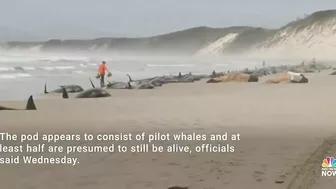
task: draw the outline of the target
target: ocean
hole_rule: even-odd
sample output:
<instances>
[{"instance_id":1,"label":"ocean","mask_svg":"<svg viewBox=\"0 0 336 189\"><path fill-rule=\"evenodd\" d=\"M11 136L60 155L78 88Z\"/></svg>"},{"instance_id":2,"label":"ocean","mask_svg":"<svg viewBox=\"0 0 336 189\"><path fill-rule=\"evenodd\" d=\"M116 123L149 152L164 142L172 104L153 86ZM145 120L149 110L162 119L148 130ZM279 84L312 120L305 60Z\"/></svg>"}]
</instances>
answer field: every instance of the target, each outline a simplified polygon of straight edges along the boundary
<instances>
[{"instance_id":1,"label":"ocean","mask_svg":"<svg viewBox=\"0 0 336 189\"><path fill-rule=\"evenodd\" d=\"M218 71L235 70L246 68L252 68L262 65L262 60L249 60L236 57L180 57L139 57L123 56L99 57L81 56L41 55L17 54L2 52L0 55L0 100L26 100L29 95L34 95L34 98L43 98L44 84L47 82L48 91L58 88L59 85L74 84L78 84L85 88L90 88L89 77L93 79L95 85L99 86L99 80L95 79L99 63L103 60L107 62L108 69L112 71L113 76L107 79L113 81L128 81L126 74L130 74L133 79L139 79L148 77L182 73L209 74L214 70ZM274 61L270 62L274 64L280 62ZM281 61L282 65L285 62Z\"/></svg>"}]
</instances>

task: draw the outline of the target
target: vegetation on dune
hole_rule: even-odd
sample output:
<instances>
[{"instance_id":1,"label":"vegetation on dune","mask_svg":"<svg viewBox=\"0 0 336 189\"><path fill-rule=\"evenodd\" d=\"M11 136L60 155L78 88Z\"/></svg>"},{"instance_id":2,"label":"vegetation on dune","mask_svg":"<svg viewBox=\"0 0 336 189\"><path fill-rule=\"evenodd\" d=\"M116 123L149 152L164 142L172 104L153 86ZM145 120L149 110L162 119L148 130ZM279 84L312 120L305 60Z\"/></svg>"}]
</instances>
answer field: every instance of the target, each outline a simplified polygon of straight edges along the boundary
<instances>
[{"instance_id":1,"label":"vegetation on dune","mask_svg":"<svg viewBox=\"0 0 336 189\"><path fill-rule=\"evenodd\" d=\"M324 10L326 11L321 11L315 12L309 15L305 15L303 18L299 18L296 20L289 23L280 29L290 28L296 31L297 32L302 30L313 25L314 24L322 24L328 21L333 18L336 18L336 10Z\"/></svg>"},{"instance_id":2,"label":"vegetation on dune","mask_svg":"<svg viewBox=\"0 0 336 189\"><path fill-rule=\"evenodd\" d=\"M315 12L309 15L306 15L302 18L298 18L295 20L280 28L272 35L266 40L260 42L256 47L259 48L263 47L264 48L268 48L284 40L289 36L287 35L295 34L305 29L308 29L314 26L322 26L328 22L332 19L336 19L336 10L324 10L326 11L321 11ZM307 37L307 40L313 38L313 35L309 37L311 38Z\"/></svg>"}]
</instances>

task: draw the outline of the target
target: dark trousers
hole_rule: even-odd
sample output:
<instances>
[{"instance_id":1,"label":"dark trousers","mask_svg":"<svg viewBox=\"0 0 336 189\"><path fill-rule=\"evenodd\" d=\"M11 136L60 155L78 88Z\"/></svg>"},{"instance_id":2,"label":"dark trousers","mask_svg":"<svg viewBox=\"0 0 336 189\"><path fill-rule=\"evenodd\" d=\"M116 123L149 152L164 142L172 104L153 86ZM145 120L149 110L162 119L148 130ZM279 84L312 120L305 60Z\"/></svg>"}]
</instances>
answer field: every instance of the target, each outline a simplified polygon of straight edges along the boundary
<instances>
[{"instance_id":1,"label":"dark trousers","mask_svg":"<svg viewBox=\"0 0 336 189\"><path fill-rule=\"evenodd\" d=\"M100 82L101 88L105 87L104 78L105 78L105 74L100 74Z\"/></svg>"}]
</instances>

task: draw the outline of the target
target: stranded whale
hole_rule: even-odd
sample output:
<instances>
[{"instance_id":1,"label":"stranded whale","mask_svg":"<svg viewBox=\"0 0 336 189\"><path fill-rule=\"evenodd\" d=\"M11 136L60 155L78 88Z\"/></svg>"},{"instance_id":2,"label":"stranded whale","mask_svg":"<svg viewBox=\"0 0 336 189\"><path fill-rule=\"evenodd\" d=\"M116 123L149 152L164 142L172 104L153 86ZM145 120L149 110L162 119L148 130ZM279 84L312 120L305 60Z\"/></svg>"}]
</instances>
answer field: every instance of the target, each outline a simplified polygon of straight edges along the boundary
<instances>
[{"instance_id":1,"label":"stranded whale","mask_svg":"<svg viewBox=\"0 0 336 189\"><path fill-rule=\"evenodd\" d=\"M63 93L63 88L65 88L68 93L75 93L80 92L85 90L80 86L78 85L65 85L59 86L61 87L50 92L47 91L47 82L45 83L44 92L45 94L52 93Z\"/></svg>"},{"instance_id":2,"label":"stranded whale","mask_svg":"<svg viewBox=\"0 0 336 189\"><path fill-rule=\"evenodd\" d=\"M27 103L26 107L27 108L23 109L10 108L8 107L0 106L0 110L35 110L37 109L34 102L33 97L32 95L31 95L28 100Z\"/></svg>"},{"instance_id":3,"label":"stranded whale","mask_svg":"<svg viewBox=\"0 0 336 189\"><path fill-rule=\"evenodd\" d=\"M129 74L125 74L127 75L129 79L129 83L133 82L137 84L137 85L142 84L148 84L146 85L150 84L154 86L162 86L164 83L163 78L165 77L154 77L145 79L137 80L133 80Z\"/></svg>"},{"instance_id":4,"label":"stranded whale","mask_svg":"<svg viewBox=\"0 0 336 189\"><path fill-rule=\"evenodd\" d=\"M74 98L97 98L108 97L112 96L104 89L100 88L95 88L95 87L91 79L90 78L90 82L93 88L85 90L76 95ZM63 88L60 86L63 90L62 96L64 99L68 99L69 98L68 93L65 88Z\"/></svg>"},{"instance_id":5,"label":"stranded whale","mask_svg":"<svg viewBox=\"0 0 336 189\"><path fill-rule=\"evenodd\" d=\"M107 89L132 89L132 87L129 82L112 82L108 81L108 84L106 86Z\"/></svg>"}]
</instances>

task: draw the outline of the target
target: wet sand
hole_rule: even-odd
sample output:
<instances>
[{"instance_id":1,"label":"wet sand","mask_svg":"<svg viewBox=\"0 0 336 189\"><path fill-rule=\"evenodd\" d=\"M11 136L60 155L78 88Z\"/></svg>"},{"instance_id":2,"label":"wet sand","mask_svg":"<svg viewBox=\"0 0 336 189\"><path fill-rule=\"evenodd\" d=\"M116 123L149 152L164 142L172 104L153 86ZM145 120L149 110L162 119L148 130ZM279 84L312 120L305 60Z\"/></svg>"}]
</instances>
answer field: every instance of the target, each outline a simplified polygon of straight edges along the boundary
<instances>
[{"instance_id":1,"label":"wet sand","mask_svg":"<svg viewBox=\"0 0 336 189\"><path fill-rule=\"evenodd\" d=\"M74 167L67 165L2 165L0 172L0 179L2 188L98 188L166 188L177 185L195 189L212 188L216 189L227 188L327 188L333 186L334 177L321 177L321 162L327 156L336 156L336 140L333 136L336 130L336 111L332 108L336 106L336 76L327 75L332 71L317 73L305 74L311 82L306 84L219 83L215 84L207 84L203 81L187 84L169 84L153 90L110 90L112 98L90 99L61 99L61 95L53 95L49 98L35 100L38 111L4 111L0 112L1 131L34 132L38 131L55 132L162 132L176 133L181 132L214 133L240 133L241 141L223 141L218 143L229 143L235 146L234 153L180 153L172 155L171 153L119 153L73 154L80 158L80 163ZM22 108L26 102L1 102L1 105ZM197 145L199 142L189 142L191 146Z\"/></svg>"}]
</instances>

